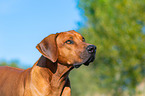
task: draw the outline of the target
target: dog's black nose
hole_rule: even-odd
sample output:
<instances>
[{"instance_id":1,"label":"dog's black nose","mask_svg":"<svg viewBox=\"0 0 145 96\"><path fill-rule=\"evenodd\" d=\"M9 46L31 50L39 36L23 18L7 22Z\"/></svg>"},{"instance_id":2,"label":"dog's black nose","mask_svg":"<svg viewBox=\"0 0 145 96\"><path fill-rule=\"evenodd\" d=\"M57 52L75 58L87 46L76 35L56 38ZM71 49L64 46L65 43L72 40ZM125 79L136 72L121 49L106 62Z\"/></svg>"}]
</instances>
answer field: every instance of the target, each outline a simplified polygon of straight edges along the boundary
<instances>
[{"instance_id":1,"label":"dog's black nose","mask_svg":"<svg viewBox=\"0 0 145 96\"><path fill-rule=\"evenodd\" d=\"M96 51L96 46L94 45L88 45L90 46L86 46L88 47L86 48L89 54L95 53Z\"/></svg>"}]
</instances>

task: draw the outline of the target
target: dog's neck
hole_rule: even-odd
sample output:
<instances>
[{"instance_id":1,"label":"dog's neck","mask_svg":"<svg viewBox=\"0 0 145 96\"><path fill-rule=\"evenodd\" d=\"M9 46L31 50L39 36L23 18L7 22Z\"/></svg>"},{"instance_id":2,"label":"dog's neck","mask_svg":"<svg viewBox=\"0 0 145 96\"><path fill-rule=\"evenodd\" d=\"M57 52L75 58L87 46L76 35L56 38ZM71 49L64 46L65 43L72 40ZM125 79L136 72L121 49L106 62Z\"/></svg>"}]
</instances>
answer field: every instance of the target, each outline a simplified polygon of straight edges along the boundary
<instances>
[{"instance_id":1,"label":"dog's neck","mask_svg":"<svg viewBox=\"0 0 145 96\"><path fill-rule=\"evenodd\" d=\"M32 80L33 84L37 89L41 86L43 86L44 89L45 87L47 91L47 88L50 90L50 89L51 88L51 90L57 90L54 92L58 92L56 93L48 93L46 94L51 94L51 96L53 96L53 94L55 94L54 96L57 94L60 94L68 78L69 71L70 72L73 68L73 66L66 66L59 63L58 62L54 63L52 62L48 59L43 56L41 56L39 60L35 63L31 70L31 75L34 79ZM39 92L41 93L44 91L40 92L42 91ZM49 89L48 87L50 87ZM44 92L43 94L45 94ZM40 84L42 85L39 85ZM36 85L38 86L35 86ZM54 86L51 86L52 85Z\"/></svg>"},{"instance_id":2,"label":"dog's neck","mask_svg":"<svg viewBox=\"0 0 145 96\"><path fill-rule=\"evenodd\" d=\"M50 74L58 76L60 77L64 77L68 75L67 74L73 69L73 66L69 66L61 64L58 62L56 62L54 63L42 55L35 66L39 67L43 69L42 71L48 71L48 73L52 73Z\"/></svg>"}]
</instances>

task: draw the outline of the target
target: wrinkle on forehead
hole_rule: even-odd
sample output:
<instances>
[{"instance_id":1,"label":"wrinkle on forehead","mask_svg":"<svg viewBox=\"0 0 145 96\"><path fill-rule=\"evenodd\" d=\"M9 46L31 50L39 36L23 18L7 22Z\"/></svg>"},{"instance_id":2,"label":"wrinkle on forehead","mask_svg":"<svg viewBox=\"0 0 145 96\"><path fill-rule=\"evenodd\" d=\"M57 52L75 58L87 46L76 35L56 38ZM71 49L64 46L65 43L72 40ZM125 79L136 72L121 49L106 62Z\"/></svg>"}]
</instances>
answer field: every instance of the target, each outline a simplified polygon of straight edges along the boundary
<instances>
[{"instance_id":1,"label":"wrinkle on forehead","mask_svg":"<svg viewBox=\"0 0 145 96\"><path fill-rule=\"evenodd\" d=\"M79 33L73 30L67 32L72 33L76 35L77 36L82 38L82 35Z\"/></svg>"},{"instance_id":2,"label":"wrinkle on forehead","mask_svg":"<svg viewBox=\"0 0 145 96\"><path fill-rule=\"evenodd\" d=\"M61 41L68 39L73 39L78 38L76 39L82 40L83 36L79 33L75 32L77 31L72 30L71 31L63 32L59 33L58 37L57 38L58 41L62 40Z\"/></svg>"},{"instance_id":3,"label":"wrinkle on forehead","mask_svg":"<svg viewBox=\"0 0 145 96\"><path fill-rule=\"evenodd\" d=\"M66 32L67 33L71 34L79 39L82 39L83 36L79 33L73 30Z\"/></svg>"}]
</instances>

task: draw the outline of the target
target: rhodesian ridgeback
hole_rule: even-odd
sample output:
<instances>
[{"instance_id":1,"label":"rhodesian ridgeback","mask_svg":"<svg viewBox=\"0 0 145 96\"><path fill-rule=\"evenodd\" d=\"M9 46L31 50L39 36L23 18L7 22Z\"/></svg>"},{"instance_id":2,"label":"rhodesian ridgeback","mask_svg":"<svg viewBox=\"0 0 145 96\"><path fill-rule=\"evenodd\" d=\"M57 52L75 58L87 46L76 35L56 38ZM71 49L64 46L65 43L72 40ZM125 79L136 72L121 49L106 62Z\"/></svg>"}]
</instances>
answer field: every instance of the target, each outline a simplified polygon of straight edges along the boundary
<instances>
[{"instance_id":1,"label":"rhodesian ridgeback","mask_svg":"<svg viewBox=\"0 0 145 96\"><path fill-rule=\"evenodd\" d=\"M96 50L96 46L86 43L84 37L72 29L71 31L64 32L53 34L50 35L42 40L36 47L42 55L39 59L33 66L32 68L29 68L25 70L24 69L14 68L6 66L0 67L0 96L71 96L70 82L68 77L69 73L72 69L80 67L83 64L87 66L89 63L94 61L95 57Z\"/></svg>"}]
</instances>

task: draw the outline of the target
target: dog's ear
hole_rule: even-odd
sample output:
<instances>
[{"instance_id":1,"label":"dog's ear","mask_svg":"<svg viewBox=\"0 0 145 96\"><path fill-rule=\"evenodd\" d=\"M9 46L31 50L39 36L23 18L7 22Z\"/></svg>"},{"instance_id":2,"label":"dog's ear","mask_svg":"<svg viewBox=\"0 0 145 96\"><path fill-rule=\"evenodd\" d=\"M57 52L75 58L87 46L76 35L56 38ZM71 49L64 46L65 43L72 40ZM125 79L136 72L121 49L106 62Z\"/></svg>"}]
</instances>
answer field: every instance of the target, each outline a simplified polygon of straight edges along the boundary
<instances>
[{"instance_id":1,"label":"dog's ear","mask_svg":"<svg viewBox=\"0 0 145 96\"><path fill-rule=\"evenodd\" d=\"M36 47L43 56L49 59L53 62L56 62L58 58L58 51L56 42L56 38L58 34L52 34L42 40L39 44L38 43Z\"/></svg>"}]
</instances>

